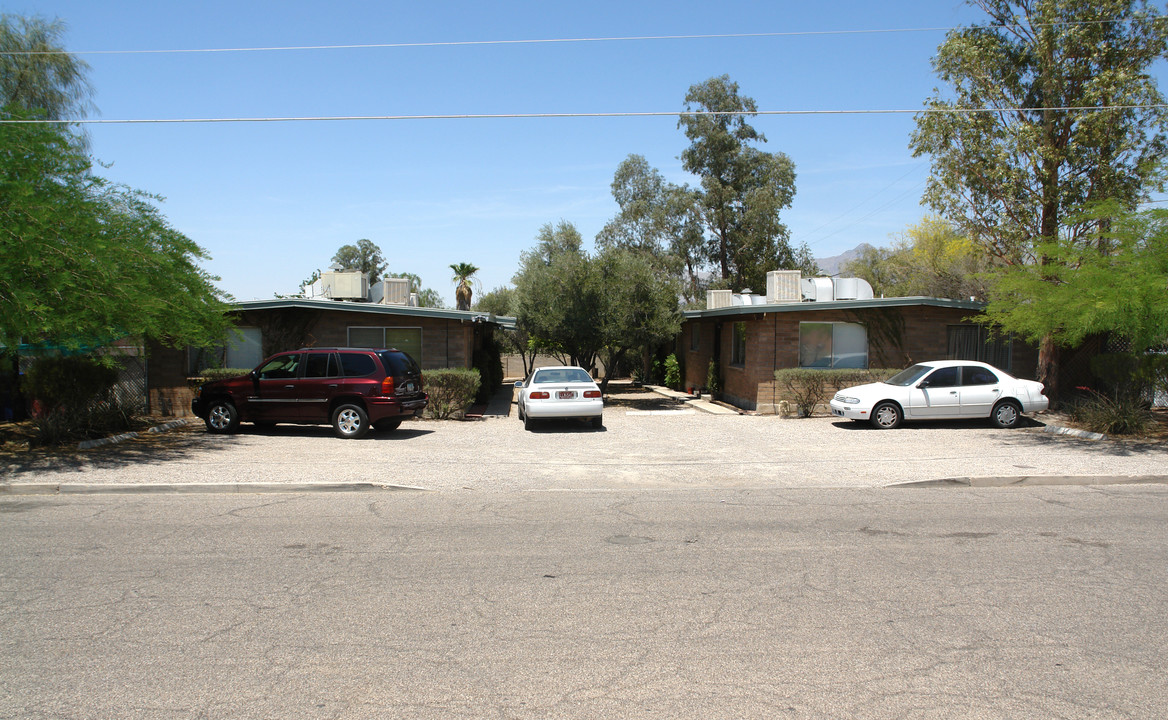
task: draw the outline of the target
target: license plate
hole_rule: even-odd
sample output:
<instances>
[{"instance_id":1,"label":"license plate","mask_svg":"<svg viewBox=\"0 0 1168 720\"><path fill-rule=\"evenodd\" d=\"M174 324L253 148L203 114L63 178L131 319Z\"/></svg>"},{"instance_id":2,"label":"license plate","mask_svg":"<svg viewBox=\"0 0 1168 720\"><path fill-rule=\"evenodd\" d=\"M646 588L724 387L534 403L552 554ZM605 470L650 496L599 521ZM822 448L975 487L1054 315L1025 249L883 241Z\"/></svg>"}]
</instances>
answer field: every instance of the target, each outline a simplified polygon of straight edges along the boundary
<instances>
[{"instance_id":1,"label":"license plate","mask_svg":"<svg viewBox=\"0 0 1168 720\"><path fill-rule=\"evenodd\" d=\"M557 391L557 399L563 400L572 399L576 397L575 391Z\"/></svg>"}]
</instances>

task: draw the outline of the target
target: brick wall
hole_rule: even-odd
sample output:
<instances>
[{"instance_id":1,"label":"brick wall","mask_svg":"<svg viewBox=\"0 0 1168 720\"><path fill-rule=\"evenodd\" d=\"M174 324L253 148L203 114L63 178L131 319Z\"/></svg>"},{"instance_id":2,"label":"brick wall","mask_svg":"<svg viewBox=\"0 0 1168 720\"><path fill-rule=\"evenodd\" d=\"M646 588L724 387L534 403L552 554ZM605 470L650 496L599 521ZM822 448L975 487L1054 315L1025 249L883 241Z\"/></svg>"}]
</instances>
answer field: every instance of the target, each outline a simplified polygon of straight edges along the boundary
<instances>
[{"instance_id":1,"label":"brick wall","mask_svg":"<svg viewBox=\"0 0 1168 720\"><path fill-rule=\"evenodd\" d=\"M676 349L686 353L685 386L703 387L706 380L706 365L714 355L715 327L721 325L718 357L723 379L722 399L744 409L773 413L784 398L774 382L774 370L798 367L800 322L861 322L868 330L869 367L902 368L916 362L946 358L948 350L948 325L969 324L967 318L974 313L969 309L936 307L920 305L856 310L832 309L801 309L797 312L778 312L693 319L684 321ZM1011 374L1033 378L1038 352L1028 344L1014 340ZM745 324L746 351L742 365L731 364L734 325L737 321ZM689 346L693 326L699 327L700 341L696 351Z\"/></svg>"}]
</instances>

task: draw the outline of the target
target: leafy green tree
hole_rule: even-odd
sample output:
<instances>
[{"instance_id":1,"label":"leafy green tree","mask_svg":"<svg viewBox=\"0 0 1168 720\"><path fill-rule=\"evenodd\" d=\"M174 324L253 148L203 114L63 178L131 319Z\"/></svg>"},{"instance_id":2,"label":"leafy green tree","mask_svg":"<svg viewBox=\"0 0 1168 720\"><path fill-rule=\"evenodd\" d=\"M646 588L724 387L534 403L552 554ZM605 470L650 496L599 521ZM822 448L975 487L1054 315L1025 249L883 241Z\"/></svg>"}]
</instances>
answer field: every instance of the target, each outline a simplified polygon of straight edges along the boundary
<instances>
[{"instance_id":1,"label":"leafy green tree","mask_svg":"<svg viewBox=\"0 0 1168 720\"><path fill-rule=\"evenodd\" d=\"M30 117L51 120L80 119L96 108L92 104L93 89L87 78L89 66L85 61L64 52L60 40L65 30L64 22L36 17L29 18L5 14L0 16L0 106L9 111L23 111Z\"/></svg>"},{"instance_id":2,"label":"leafy green tree","mask_svg":"<svg viewBox=\"0 0 1168 720\"><path fill-rule=\"evenodd\" d=\"M596 280L595 266L582 248L582 236L570 222L562 221L558 225L546 224L540 229L536 247L521 255L520 269L514 280L517 298L516 316L519 327L529 335L529 342L541 350L559 354L571 364L591 368L603 344L601 327L597 320L600 315L601 295Z\"/></svg>"},{"instance_id":3,"label":"leafy green tree","mask_svg":"<svg viewBox=\"0 0 1168 720\"><path fill-rule=\"evenodd\" d=\"M456 301L457 309L462 310L471 310L472 291L470 280L478 273L479 268L469 263L457 263L449 265L454 274L452 280L457 283L456 292Z\"/></svg>"},{"instance_id":4,"label":"leafy green tree","mask_svg":"<svg viewBox=\"0 0 1168 720\"><path fill-rule=\"evenodd\" d=\"M1095 333L1113 333L1128 340L1135 354L1168 342L1168 210L1159 209L1125 214L1113 203L1108 207L1095 209L1088 218L1075 218L1072 223L1107 219L1093 243L1074 242L1064 235L1035 249L1051 260L1046 265L1016 265L1003 270L990 291L986 318L1030 340L1049 338L1061 346L1073 346Z\"/></svg>"},{"instance_id":5,"label":"leafy green tree","mask_svg":"<svg viewBox=\"0 0 1168 720\"><path fill-rule=\"evenodd\" d=\"M602 389L606 390L608 382L630 353L641 351L643 364L656 347L673 339L680 331L682 318L678 305L679 283L674 276L662 272L645 253L619 248L609 248L600 252L593 261L596 268L596 281L599 287L600 311L597 319L602 341L600 351L605 367Z\"/></svg>"},{"instance_id":6,"label":"leafy green tree","mask_svg":"<svg viewBox=\"0 0 1168 720\"><path fill-rule=\"evenodd\" d=\"M14 347L23 341L48 343L75 349L105 343L126 336L148 336L171 346L216 344L227 334L226 297L212 284L216 279L201 269L197 262L208 257L198 245L169 225L155 205L156 197L112 183L94 174L82 140L58 125L0 124L0 345ZM11 106L4 111L10 116L22 116Z\"/></svg>"},{"instance_id":7,"label":"leafy green tree","mask_svg":"<svg viewBox=\"0 0 1168 720\"><path fill-rule=\"evenodd\" d=\"M978 246L959 234L952 224L936 216L923 219L921 223L905 230L890 248L867 247L858 258L844 265L843 272L868 280L876 294L894 297L919 296L959 299L976 298L982 300L986 298L987 282L984 274L992 268L991 260Z\"/></svg>"},{"instance_id":8,"label":"leafy green tree","mask_svg":"<svg viewBox=\"0 0 1168 720\"><path fill-rule=\"evenodd\" d=\"M647 254L663 269L684 279L682 291L687 300L694 300L699 293L699 271L707 264L704 255L704 231L695 193L688 188L667 182L656 169L651 167L643 156L633 154L624 160L616 171L612 185L612 194L621 210L597 235L597 247L603 250L611 248L628 249Z\"/></svg>"},{"instance_id":9,"label":"leafy green tree","mask_svg":"<svg viewBox=\"0 0 1168 720\"><path fill-rule=\"evenodd\" d=\"M332 258L333 262L337 263L347 270L357 270L367 274L370 284L378 282L388 266L379 247L369 239L359 239L356 244L343 245Z\"/></svg>"},{"instance_id":10,"label":"leafy green tree","mask_svg":"<svg viewBox=\"0 0 1168 720\"><path fill-rule=\"evenodd\" d=\"M518 326L512 330L496 330L496 335L500 342L501 352L520 356L524 367L524 377L529 376L534 367L534 361L539 349L537 344L532 341L524 327ZM517 316L518 297L517 290L512 287L499 287L481 296L475 307L476 311L490 313L498 317L513 317Z\"/></svg>"},{"instance_id":11,"label":"leafy green tree","mask_svg":"<svg viewBox=\"0 0 1168 720\"><path fill-rule=\"evenodd\" d=\"M710 234L705 254L722 279L738 289L765 287L765 274L771 270L798 267L798 259L789 242L789 229L780 221L780 211L790 207L795 191L795 164L784 153L767 153L755 147L754 143L766 143L766 138L745 121L758 111L754 99L739 95L739 85L723 75L692 86L685 97L686 109L679 122L691 144L682 154L683 167L701 178L701 189L696 191L696 198L703 222Z\"/></svg>"},{"instance_id":12,"label":"leafy green tree","mask_svg":"<svg viewBox=\"0 0 1168 720\"><path fill-rule=\"evenodd\" d=\"M988 16L988 23L951 31L934 59L934 69L950 90L936 93L919 116L910 144L916 155L931 155L932 173L924 200L1005 268L1034 265L1042 282L1057 283L1063 259L1045 253L1053 246L1084 249L1097 240L1109 219L1081 214L1088 203L1111 199L1117 209L1131 209L1162 181L1158 171L1168 149L1164 135L1165 103L1150 69L1165 53L1168 23L1143 0L970 0ZM1039 378L1057 395L1058 333L1040 337ZM1006 319L998 303L989 319Z\"/></svg>"}]
</instances>

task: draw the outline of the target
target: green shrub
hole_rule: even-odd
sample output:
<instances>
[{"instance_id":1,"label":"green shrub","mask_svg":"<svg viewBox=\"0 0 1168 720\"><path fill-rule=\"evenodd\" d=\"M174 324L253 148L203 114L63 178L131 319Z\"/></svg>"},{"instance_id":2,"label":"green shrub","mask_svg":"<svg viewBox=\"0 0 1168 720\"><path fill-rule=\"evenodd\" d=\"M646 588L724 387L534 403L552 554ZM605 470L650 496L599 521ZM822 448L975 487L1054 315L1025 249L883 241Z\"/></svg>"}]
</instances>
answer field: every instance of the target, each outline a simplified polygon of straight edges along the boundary
<instances>
[{"instance_id":1,"label":"green shrub","mask_svg":"<svg viewBox=\"0 0 1168 720\"><path fill-rule=\"evenodd\" d=\"M776 384L785 391L785 399L794 403L796 412L799 417L810 417L820 405L826 404L837 391L846 387L874 382L889 378L898 371L890 369L830 369L808 368L790 368L775 371Z\"/></svg>"},{"instance_id":2,"label":"green shrub","mask_svg":"<svg viewBox=\"0 0 1168 720\"><path fill-rule=\"evenodd\" d=\"M200 372L201 381L212 381L235 378L240 376L247 375L251 372L252 368L207 368Z\"/></svg>"},{"instance_id":3,"label":"green shrub","mask_svg":"<svg viewBox=\"0 0 1168 720\"><path fill-rule=\"evenodd\" d=\"M56 444L70 439L98 437L130 429L134 423L134 409L121 403L112 392L118 378L117 369L94 358L83 356L45 357L35 361L24 376L24 390L35 402L38 407L33 419L36 430L36 442L43 445Z\"/></svg>"},{"instance_id":4,"label":"green shrub","mask_svg":"<svg viewBox=\"0 0 1168 720\"><path fill-rule=\"evenodd\" d=\"M1121 393L1111 396L1086 388L1079 388L1087 393L1085 397L1071 403L1069 412L1072 420L1093 432L1118 435L1141 435L1147 432L1154 418L1146 400L1136 395Z\"/></svg>"},{"instance_id":5,"label":"green shrub","mask_svg":"<svg viewBox=\"0 0 1168 720\"><path fill-rule=\"evenodd\" d=\"M714 360L710 360L707 367L706 388L707 392L712 396L712 399L716 399L721 390L720 376L718 363Z\"/></svg>"},{"instance_id":6,"label":"green shrub","mask_svg":"<svg viewBox=\"0 0 1168 720\"><path fill-rule=\"evenodd\" d=\"M664 366L665 370L664 377L664 383L669 389L679 390L681 386L681 369L675 354L671 354L666 358Z\"/></svg>"},{"instance_id":7,"label":"green shrub","mask_svg":"<svg viewBox=\"0 0 1168 720\"><path fill-rule=\"evenodd\" d=\"M481 382L478 370L472 369L440 369L425 371L425 388L429 396L429 404L426 411L426 416L433 419L447 419L461 417L474 401Z\"/></svg>"}]
</instances>

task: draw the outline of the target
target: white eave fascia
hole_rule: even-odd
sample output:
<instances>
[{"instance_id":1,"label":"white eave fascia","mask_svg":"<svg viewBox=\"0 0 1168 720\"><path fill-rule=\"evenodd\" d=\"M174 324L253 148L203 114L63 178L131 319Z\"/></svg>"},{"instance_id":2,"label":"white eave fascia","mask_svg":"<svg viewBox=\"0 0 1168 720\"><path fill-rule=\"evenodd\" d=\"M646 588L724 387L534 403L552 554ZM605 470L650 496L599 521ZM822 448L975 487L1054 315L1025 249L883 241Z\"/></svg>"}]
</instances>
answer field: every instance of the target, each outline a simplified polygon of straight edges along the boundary
<instances>
[{"instance_id":1,"label":"white eave fascia","mask_svg":"<svg viewBox=\"0 0 1168 720\"><path fill-rule=\"evenodd\" d=\"M685 319L695 319L776 313L792 313L831 310L851 310L922 306L960 309L981 312L985 306L983 302L924 297L899 297L858 300L812 301L755 305L737 305L715 309L690 310L682 312Z\"/></svg>"}]
</instances>

